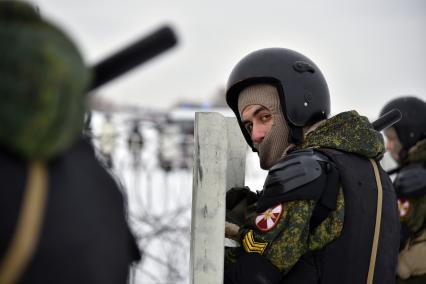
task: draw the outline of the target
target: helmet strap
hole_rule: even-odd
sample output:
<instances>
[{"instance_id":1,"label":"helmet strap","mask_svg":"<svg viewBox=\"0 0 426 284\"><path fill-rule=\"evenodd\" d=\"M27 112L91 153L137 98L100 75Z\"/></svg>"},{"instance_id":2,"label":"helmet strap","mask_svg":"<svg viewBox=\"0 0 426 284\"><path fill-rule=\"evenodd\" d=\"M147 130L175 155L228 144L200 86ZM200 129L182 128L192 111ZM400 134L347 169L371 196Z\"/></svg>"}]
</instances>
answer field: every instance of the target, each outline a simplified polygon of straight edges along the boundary
<instances>
[{"instance_id":1,"label":"helmet strap","mask_svg":"<svg viewBox=\"0 0 426 284\"><path fill-rule=\"evenodd\" d=\"M403 164L405 163L407 158L408 158L408 150L407 150L403 147L398 154L399 161L398 164Z\"/></svg>"},{"instance_id":2,"label":"helmet strap","mask_svg":"<svg viewBox=\"0 0 426 284\"><path fill-rule=\"evenodd\" d=\"M294 144L297 145L302 144L304 140L303 129L302 127L292 126L290 126L290 129L289 142Z\"/></svg>"}]
</instances>

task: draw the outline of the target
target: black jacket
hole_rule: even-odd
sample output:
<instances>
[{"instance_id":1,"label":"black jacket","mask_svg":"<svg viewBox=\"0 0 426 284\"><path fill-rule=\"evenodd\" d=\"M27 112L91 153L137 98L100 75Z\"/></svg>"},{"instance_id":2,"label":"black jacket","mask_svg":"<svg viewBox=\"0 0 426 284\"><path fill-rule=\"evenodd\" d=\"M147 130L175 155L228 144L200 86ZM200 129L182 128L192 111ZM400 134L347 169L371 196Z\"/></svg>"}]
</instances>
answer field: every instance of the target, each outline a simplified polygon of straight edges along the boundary
<instances>
[{"instance_id":1,"label":"black jacket","mask_svg":"<svg viewBox=\"0 0 426 284\"><path fill-rule=\"evenodd\" d=\"M21 276L19 283L100 283L104 284L126 283L128 276L130 263L141 256L126 221L123 196L114 180L98 162L91 144L82 138L67 152L47 163L49 177L46 210L43 220L40 238L32 259ZM1 148L0 150L0 259L4 257L6 250L10 243L15 227L27 178L27 162L18 158Z\"/></svg>"}]
</instances>

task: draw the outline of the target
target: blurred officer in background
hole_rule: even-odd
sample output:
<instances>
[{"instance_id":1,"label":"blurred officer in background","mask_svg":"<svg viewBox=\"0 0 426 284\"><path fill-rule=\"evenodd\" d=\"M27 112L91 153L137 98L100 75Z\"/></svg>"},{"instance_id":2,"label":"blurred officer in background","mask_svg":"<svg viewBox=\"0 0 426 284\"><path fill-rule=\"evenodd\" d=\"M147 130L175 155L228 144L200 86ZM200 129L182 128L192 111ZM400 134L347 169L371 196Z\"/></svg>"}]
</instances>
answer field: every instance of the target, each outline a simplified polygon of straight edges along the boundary
<instances>
[{"instance_id":1,"label":"blurred officer in background","mask_svg":"<svg viewBox=\"0 0 426 284\"><path fill-rule=\"evenodd\" d=\"M392 109L396 108L400 110L402 114L402 119L391 127L385 130L384 133L387 139L386 147L392 158L398 163L394 184L398 197L401 225L401 244L397 271L398 277L398 283L426 283L426 103L420 99L412 96L406 96L394 99L385 105L380 114L384 114Z\"/></svg>"},{"instance_id":2,"label":"blurred officer in background","mask_svg":"<svg viewBox=\"0 0 426 284\"><path fill-rule=\"evenodd\" d=\"M91 77L76 46L68 36L56 26L42 18L34 7L19 1L0 1L0 92L2 101L0 105L0 283L112 283L127 283L130 264L141 256L128 226L123 197L115 181L98 162L91 144L82 137L85 108L85 93Z\"/></svg>"},{"instance_id":3,"label":"blurred officer in background","mask_svg":"<svg viewBox=\"0 0 426 284\"><path fill-rule=\"evenodd\" d=\"M391 181L378 162L385 151L383 137L372 126L366 118L353 111L344 112L330 118L330 98L326 81L318 67L307 57L297 52L282 48L269 48L256 51L243 58L234 68L229 78L226 95L227 103L234 112L247 143L259 156L261 168L269 171L262 191L256 196L244 189L240 189L247 197L238 201L238 189L231 189L227 196L228 221L237 220L238 232L232 237L240 242L241 247L226 250L224 283L394 283L399 241L399 225L395 193ZM236 217L242 203L250 204L243 220ZM226 231L229 235L229 221Z\"/></svg>"},{"instance_id":4,"label":"blurred officer in background","mask_svg":"<svg viewBox=\"0 0 426 284\"><path fill-rule=\"evenodd\" d=\"M102 157L105 161L106 167L113 170L113 157L117 144L118 133L114 122L110 113L106 113L104 117L105 117L102 126L100 130L99 141L99 147Z\"/></svg>"}]
</instances>

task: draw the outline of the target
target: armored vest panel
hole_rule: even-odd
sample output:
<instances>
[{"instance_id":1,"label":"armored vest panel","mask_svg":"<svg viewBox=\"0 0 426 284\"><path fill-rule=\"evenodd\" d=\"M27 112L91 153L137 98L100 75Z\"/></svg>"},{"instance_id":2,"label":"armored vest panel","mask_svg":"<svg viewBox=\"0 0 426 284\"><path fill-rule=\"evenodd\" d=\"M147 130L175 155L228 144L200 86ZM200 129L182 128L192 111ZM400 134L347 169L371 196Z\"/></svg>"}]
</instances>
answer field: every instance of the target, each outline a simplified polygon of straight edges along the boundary
<instances>
[{"instance_id":1,"label":"armored vest panel","mask_svg":"<svg viewBox=\"0 0 426 284\"><path fill-rule=\"evenodd\" d=\"M426 170L425 165L420 163L416 163L403 168L400 170L394 182L394 184L398 197L403 197L407 198L412 197L418 197L422 196L426 194Z\"/></svg>"},{"instance_id":2,"label":"armored vest panel","mask_svg":"<svg viewBox=\"0 0 426 284\"><path fill-rule=\"evenodd\" d=\"M334 162L338 169L344 194L345 206L345 218L342 232L340 237L322 249L310 252L303 256L284 279L282 283L366 283L368 273L374 233L377 202L377 189L372 165L366 158L356 155L329 149L319 149ZM374 275L374 283L394 283L395 273L399 244L399 232L400 228L397 208L396 195L389 177L379 165L380 176L383 189L383 206L377 256Z\"/></svg>"},{"instance_id":3,"label":"armored vest panel","mask_svg":"<svg viewBox=\"0 0 426 284\"><path fill-rule=\"evenodd\" d=\"M319 200L323 190L326 186L327 180L327 176L330 170L331 162L326 156L311 149L305 150L295 151L288 155L282 160L272 167L269 171L265 181L264 186L257 204L257 212L262 212L275 204L293 200Z\"/></svg>"}]
</instances>

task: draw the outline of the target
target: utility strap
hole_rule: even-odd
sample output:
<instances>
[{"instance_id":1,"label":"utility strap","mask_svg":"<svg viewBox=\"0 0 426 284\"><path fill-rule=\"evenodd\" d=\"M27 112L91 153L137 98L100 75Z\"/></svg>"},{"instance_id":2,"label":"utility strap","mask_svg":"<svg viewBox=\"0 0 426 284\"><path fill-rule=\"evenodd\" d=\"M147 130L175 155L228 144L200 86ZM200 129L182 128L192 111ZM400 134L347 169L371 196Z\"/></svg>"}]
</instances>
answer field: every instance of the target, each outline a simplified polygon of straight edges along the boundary
<instances>
[{"instance_id":1,"label":"utility strap","mask_svg":"<svg viewBox=\"0 0 426 284\"><path fill-rule=\"evenodd\" d=\"M13 237L4 257L1 261L0 266L0 284L11 284L16 283L34 254L37 243L39 239L47 197L48 189L47 183L48 177L47 169L43 163L38 161L29 163L28 178L22 201L21 209L19 215Z\"/></svg>"},{"instance_id":2,"label":"utility strap","mask_svg":"<svg viewBox=\"0 0 426 284\"><path fill-rule=\"evenodd\" d=\"M381 222L382 207L383 199L383 194L382 185L378 168L376 163L373 159L369 159L373 167L376 182L377 190L377 200L376 215L374 235L369 268L367 280L367 284L372 284L373 282L375 266L379 239Z\"/></svg>"}]
</instances>

